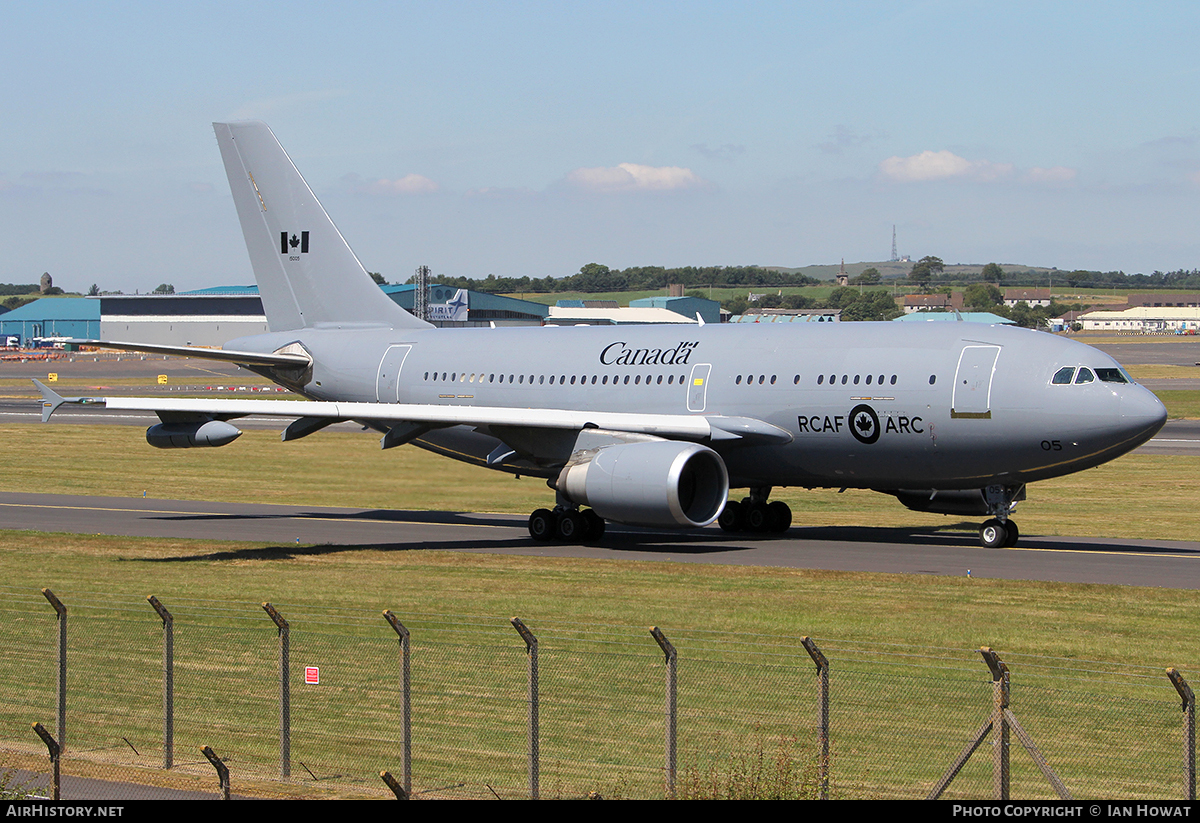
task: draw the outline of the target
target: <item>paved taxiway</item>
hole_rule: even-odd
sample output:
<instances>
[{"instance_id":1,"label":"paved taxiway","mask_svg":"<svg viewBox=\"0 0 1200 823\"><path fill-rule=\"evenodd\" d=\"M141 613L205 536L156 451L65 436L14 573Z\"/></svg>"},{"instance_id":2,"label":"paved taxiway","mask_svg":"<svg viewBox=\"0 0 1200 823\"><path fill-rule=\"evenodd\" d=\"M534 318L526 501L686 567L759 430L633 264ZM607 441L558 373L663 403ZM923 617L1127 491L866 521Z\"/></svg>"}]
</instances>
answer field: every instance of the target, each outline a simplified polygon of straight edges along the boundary
<instances>
[{"instance_id":1,"label":"paved taxiway","mask_svg":"<svg viewBox=\"0 0 1200 823\"><path fill-rule=\"evenodd\" d=\"M974 529L943 533L930 528L858 527L793 528L785 537L728 536L715 527L684 533L664 533L613 525L599 544L579 546L534 543L528 536L524 518L508 515L331 508L323 507L6 493L0 495L0 528L58 532L243 541L270 544L214 554L180 556L179 562L198 559L270 559L371 549L393 552L436 550L563 557L582 557L964 576L970 572L974 577L1120 584L1200 589L1200 543L1160 541L1023 536L1017 549L989 550L980 547Z\"/></svg>"}]
</instances>

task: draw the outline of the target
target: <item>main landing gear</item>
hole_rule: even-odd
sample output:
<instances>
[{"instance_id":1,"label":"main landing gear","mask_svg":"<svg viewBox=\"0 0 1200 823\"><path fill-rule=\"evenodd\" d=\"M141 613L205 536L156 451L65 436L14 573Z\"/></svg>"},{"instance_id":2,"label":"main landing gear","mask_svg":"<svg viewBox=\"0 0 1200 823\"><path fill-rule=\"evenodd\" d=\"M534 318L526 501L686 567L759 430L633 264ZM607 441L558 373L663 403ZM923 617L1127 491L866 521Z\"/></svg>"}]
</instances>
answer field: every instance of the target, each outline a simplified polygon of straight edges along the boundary
<instances>
[{"instance_id":1,"label":"main landing gear","mask_svg":"<svg viewBox=\"0 0 1200 823\"><path fill-rule=\"evenodd\" d=\"M542 542L559 541L567 543L585 543L599 540L604 534L606 525L604 520L591 509L581 510L577 508L559 505L552 510L542 508L534 511L530 516L528 522L529 533L534 540Z\"/></svg>"},{"instance_id":2,"label":"main landing gear","mask_svg":"<svg viewBox=\"0 0 1200 823\"><path fill-rule=\"evenodd\" d=\"M782 533L787 531L791 524L792 517L791 508L781 501L767 502L771 487L750 488L750 495L739 502L732 499L728 500L718 519L719 526L726 532Z\"/></svg>"},{"instance_id":3,"label":"main landing gear","mask_svg":"<svg viewBox=\"0 0 1200 823\"><path fill-rule=\"evenodd\" d=\"M1008 518L1018 500L1024 500L1024 486L1016 487L993 485L983 489L983 495L991 517L981 525L979 532L981 545L987 548L1005 548L1014 546L1019 538L1019 530L1016 523Z\"/></svg>"}]
</instances>

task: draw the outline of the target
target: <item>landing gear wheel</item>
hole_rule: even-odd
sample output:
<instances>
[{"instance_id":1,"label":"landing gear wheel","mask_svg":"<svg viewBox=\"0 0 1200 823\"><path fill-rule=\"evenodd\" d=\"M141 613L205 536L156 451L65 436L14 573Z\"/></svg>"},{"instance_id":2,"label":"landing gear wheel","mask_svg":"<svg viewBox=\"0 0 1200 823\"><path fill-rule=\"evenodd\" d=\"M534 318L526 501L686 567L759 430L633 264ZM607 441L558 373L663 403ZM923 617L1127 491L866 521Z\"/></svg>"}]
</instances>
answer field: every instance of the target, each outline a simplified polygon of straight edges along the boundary
<instances>
[{"instance_id":1,"label":"landing gear wheel","mask_svg":"<svg viewBox=\"0 0 1200 823\"><path fill-rule=\"evenodd\" d=\"M742 504L734 500L728 500L718 518L718 524L723 531L733 533L742 531L746 528L744 512L744 508Z\"/></svg>"},{"instance_id":2,"label":"landing gear wheel","mask_svg":"<svg viewBox=\"0 0 1200 823\"><path fill-rule=\"evenodd\" d=\"M1009 548L1012 547L1016 544L1019 537L1019 531L1015 522L1009 519L1006 524L1006 528L1007 536L1003 547Z\"/></svg>"},{"instance_id":3,"label":"landing gear wheel","mask_svg":"<svg viewBox=\"0 0 1200 823\"><path fill-rule=\"evenodd\" d=\"M749 531L760 533L773 531L773 513L766 502L751 502L747 508L745 514L746 526Z\"/></svg>"},{"instance_id":4,"label":"landing gear wheel","mask_svg":"<svg viewBox=\"0 0 1200 823\"><path fill-rule=\"evenodd\" d=\"M585 543L602 539L606 529L606 521L601 517L592 509L588 509L582 513L586 529L586 533L583 539Z\"/></svg>"},{"instance_id":5,"label":"landing gear wheel","mask_svg":"<svg viewBox=\"0 0 1200 823\"><path fill-rule=\"evenodd\" d=\"M1009 538L1009 531L1005 524L997 519L990 519L982 524L979 532L981 544L986 548L1000 548L1006 546Z\"/></svg>"},{"instance_id":6,"label":"landing gear wheel","mask_svg":"<svg viewBox=\"0 0 1200 823\"><path fill-rule=\"evenodd\" d=\"M556 533L556 519L554 513L546 509L538 509L531 514L528 521L528 529L532 539L542 542L547 542L553 539Z\"/></svg>"},{"instance_id":7,"label":"landing gear wheel","mask_svg":"<svg viewBox=\"0 0 1200 823\"><path fill-rule=\"evenodd\" d=\"M772 522L773 527L771 531L778 533L786 532L790 527L792 519L792 513L789 506L781 501L774 501L768 504L768 510L769 518Z\"/></svg>"},{"instance_id":8,"label":"landing gear wheel","mask_svg":"<svg viewBox=\"0 0 1200 823\"><path fill-rule=\"evenodd\" d=\"M558 519L556 532L559 539L569 543L584 541L587 529L583 515L577 510L570 509L562 512Z\"/></svg>"}]
</instances>

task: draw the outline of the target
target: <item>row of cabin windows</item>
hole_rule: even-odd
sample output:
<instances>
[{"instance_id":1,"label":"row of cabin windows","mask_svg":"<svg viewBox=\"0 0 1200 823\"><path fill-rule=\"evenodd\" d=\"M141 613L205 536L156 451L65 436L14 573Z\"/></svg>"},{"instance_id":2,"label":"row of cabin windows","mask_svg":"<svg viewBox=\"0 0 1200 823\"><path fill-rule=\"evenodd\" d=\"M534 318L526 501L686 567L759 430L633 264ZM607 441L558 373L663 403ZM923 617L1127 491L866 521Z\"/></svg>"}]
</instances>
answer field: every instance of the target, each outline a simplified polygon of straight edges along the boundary
<instances>
[{"instance_id":1,"label":"row of cabin windows","mask_svg":"<svg viewBox=\"0 0 1200 823\"><path fill-rule=\"evenodd\" d=\"M428 372L424 372L424 381L432 382L484 383L485 375L481 373ZM550 385L587 385L610 385L609 375L600 376L550 375L548 381ZM542 385L547 383L547 375L524 375L508 375L491 373L486 376L487 383ZM840 385L859 385L861 381L868 385L884 385L887 376L881 374L877 376L868 374L863 382L862 375L840 375ZM639 385L643 383L642 375L624 375L611 377L612 386L621 383ZM648 375L644 379L644 385L664 384L664 375ZM741 385L744 379L746 385L755 384L755 375L738 375L735 379L735 385ZM665 384L676 385L675 375L665 375ZM828 375L828 385L833 386L838 382L838 375ZM760 385L768 382L768 376L759 374L756 381ZM824 385L827 377L822 374L817 376L817 385ZM685 385L685 375L678 375L678 385ZM770 375L769 385L776 385L777 375ZM793 380L794 386L799 384L802 375L796 374ZM893 374L890 378L890 385L896 385L898 377ZM936 375L930 375L929 382L932 386L936 381ZM1059 382L1057 374L1054 382Z\"/></svg>"},{"instance_id":2,"label":"row of cabin windows","mask_svg":"<svg viewBox=\"0 0 1200 823\"><path fill-rule=\"evenodd\" d=\"M609 385L628 384L640 385L663 384L672 385L685 383L685 375L679 375L677 382L675 375L644 375L636 375L612 376L584 375L580 376L572 375L516 375L469 373L425 372L424 379L428 382L493 383L527 385L567 385Z\"/></svg>"},{"instance_id":3,"label":"row of cabin windows","mask_svg":"<svg viewBox=\"0 0 1200 823\"><path fill-rule=\"evenodd\" d=\"M883 386L885 382L886 376L881 373L876 379L875 375L869 374L865 376L865 385L872 385L874 380L877 385ZM844 374L840 376L840 384L845 385L851 383L854 385L859 385L861 376L857 374L852 376ZM828 385L833 386L838 380L838 375L832 374L828 376ZM817 385L823 385L825 382L825 375L818 375L817 381ZM890 385L896 385L898 377L894 373L890 378ZM930 381L931 386L935 381L932 375Z\"/></svg>"}]
</instances>

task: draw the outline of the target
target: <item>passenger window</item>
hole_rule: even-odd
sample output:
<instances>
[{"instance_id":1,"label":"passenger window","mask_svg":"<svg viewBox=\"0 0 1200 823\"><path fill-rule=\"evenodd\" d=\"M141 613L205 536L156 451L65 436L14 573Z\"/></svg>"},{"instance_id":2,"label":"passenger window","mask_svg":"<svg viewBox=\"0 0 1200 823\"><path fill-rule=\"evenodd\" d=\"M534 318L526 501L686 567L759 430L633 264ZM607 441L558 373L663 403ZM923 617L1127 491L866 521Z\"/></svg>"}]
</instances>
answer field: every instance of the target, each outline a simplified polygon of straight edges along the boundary
<instances>
[{"instance_id":1,"label":"passenger window","mask_svg":"<svg viewBox=\"0 0 1200 823\"><path fill-rule=\"evenodd\" d=\"M1086 368L1080 368L1077 376L1075 380L1075 384L1080 384L1093 382L1094 377L1091 371Z\"/></svg>"},{"instance_id":2,"label":"passenger window","mask_svg":"<svg viewBox=\"0 0 1200 823\"><path fill-rule=\"evenodd\" d=\"M1063 367L1056 372L1052 379L1052 384L1057 385L1067 385L1071 384L1075 371L1074 367Z\"/></svg>"}]
</instances>

